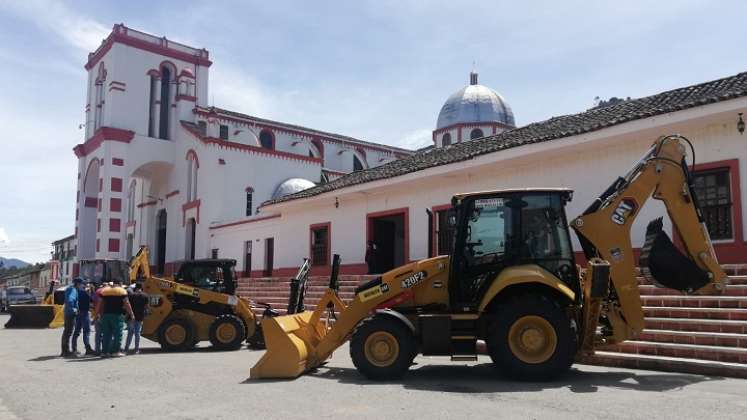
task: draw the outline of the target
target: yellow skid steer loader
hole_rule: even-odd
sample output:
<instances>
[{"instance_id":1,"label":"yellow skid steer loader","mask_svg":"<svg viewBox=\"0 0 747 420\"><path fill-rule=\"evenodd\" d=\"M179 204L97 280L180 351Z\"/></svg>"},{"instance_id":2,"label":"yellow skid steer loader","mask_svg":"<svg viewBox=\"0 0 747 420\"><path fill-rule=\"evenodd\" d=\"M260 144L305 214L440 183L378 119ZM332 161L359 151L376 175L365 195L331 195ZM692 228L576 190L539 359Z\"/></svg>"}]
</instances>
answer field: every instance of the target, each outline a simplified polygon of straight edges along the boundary
<instances>
[{"instance_id":1,"label":"yellow skid steer loader","mask_svg":"<svg viewBox=\"0 0 747 420\"><path fill-rule=\"evenodd\" d=\"M267 352L251 370L251 378L293 378L324 363L335 349L350 339L350 354L356 368L368 378L381 380L399 377L406 372L417 354L451 356L453 360L476 360L476 341L484 339L491 359L503 374L523 380L547 380L567 371L577 356L592 353L596 344L617 343L637 336L645 325L629 231L644 204L650 197L663 202L683 245L679 251L663 230L661 219L650 222L640 261L643 275L660 285L687 293L714 293L722 290L727 279L717 260L694 193L692 176L685 160L688 140L678 135L658 139L624 177L620 177L581 214L569 223L579 238L588 263L585 270L576 266L564 207L573 195L568 189L520 189L460 194L453 197L455 240L450 254L407 264L358 287L353 300L347 305L337 295L336 271L331 277L329 288L314 310L262 320ZM326 323L323 316L339 313L334 323Z\"/></svg>"}]
</instances>

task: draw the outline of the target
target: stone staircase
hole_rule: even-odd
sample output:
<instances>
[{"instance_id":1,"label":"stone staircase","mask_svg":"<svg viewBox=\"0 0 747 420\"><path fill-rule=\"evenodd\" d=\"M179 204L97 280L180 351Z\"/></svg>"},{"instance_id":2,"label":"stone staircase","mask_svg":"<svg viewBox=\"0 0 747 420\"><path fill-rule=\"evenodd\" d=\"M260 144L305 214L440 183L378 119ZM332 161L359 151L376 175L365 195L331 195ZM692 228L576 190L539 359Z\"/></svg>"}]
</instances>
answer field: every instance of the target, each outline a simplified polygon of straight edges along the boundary
<instances>
[{"instance_id":1,"label":"stone staircase","mask_svg":"<svg viewBox=\"0 0 747 420\"><path fill-rule=\"evenodd\" d=\"M585 358L582 363L608 366L660 370L747 378L747 267L726 267L731 276L729 284L723 294L718 296L685 296L676 291L657 287L639 279L639 286L644 307L645 329L638 338L616 345L609 345L599 348L595 355ZM238 291L240 295L258 302L268 303L284 315L286 310L290 288L290 278L245 278L240 280ZM329 281L327 277L309 277L308 288L305 302L307 309L313 309L326 290ZM345 301L352 300L356 286L376 276L340 275L340 296ZM262 313L262 308L256 308L258 313Z\"/></svg>"}]
</instances>

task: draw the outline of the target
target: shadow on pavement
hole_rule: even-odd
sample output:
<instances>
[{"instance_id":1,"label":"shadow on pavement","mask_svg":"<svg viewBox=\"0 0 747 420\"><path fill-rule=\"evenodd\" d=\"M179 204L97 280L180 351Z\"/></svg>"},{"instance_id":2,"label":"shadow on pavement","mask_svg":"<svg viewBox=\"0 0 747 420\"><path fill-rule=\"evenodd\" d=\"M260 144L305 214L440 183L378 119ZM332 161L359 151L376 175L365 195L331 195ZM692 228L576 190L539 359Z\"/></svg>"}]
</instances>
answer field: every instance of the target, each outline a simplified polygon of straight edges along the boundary
<instances>
[{"instance_id":1,"label":"shadow on pavement","mask_svg":"<svg viewBox=\"0 0 747 420\"><path fill-rule=\"evenodd\" d=\"M39 356L31 359L28 359L28 361L37 362L42 362L54 359L60 358L59 354L54 354L56 355Z\"/></svg>"},{"instance_id":2,"label":"shadow on pavement","mask_svg":"<svg viewBox=\"0 0 747 420\"><path fill-rule=\"evenodd\" d=\"M629 372L587 372L573 369L566 375L556 380L547 382L524 382L507 379L501 376L489 362L473 366L429 365L414 367L401 380L382 382L367 380L354 368L323 367L305 375L312 377L335 380L341 383L376 386L397 384L409 389L454 393L534 392L550 389L566 388L575 393L585 393L596 392L601 388L614 388L630 390L659 392L682 388L697 383L724 379L719 377L671 373L659 373L644 374ZM242 383L252 384L254 383L281 382L285 380L254 380L248 379Z\"/></svg>"}]
</instances>

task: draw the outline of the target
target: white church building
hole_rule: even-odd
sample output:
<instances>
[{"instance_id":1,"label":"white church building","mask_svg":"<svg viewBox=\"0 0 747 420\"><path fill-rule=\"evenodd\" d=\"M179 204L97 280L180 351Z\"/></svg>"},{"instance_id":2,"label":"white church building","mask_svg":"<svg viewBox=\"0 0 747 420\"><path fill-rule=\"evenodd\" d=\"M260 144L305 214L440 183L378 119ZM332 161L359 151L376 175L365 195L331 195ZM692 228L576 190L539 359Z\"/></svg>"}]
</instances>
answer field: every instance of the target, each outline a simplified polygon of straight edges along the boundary
<instances>
[{"instance_id":1,"label":"white church building","mask_svg":"<svg viewBox=\"0 0 747 420\"><path fill-rule=\"evenodd\" d=\"M85 67L88 72L85 141L74 148L78 163L76 223L77 258L129 258L140 244L151 247L154 268L160 273L170 273L181 260L214 256L219 252L211 246L212 226L230 226L271 217L258 209L261 203L323 183L332 181L350 172L369 169L411 155L411 151L299 126L264 119L208 105L210 59L209 52L138 31L118 24L95 52L90 53ZM230 252L237 255L252 250L252 243L247 241Z\"/></svg>"},{"instance_id":2,"label":"white church building","mask_svg":"<svg viewBox=\"0 0 747 420\"><path fill-rule=\"evenodd\" d=\"M432 147L414 152L207 106L208 74L211 63L208 52L116 25L112 33L89 58L86 68L89 72L86 141L74 148L79 161L76 231L79 258L126 258L140 245L150 245L155 271L169 273L181 260L214 256L234 258L245 276L292 276L304 257L311 259L314 274L329 273L333 253L342 255L342 273L361 274L369 270L365 262L367 243L376 244L376 273L403 263L448 252L451 234L445 222L453 193L520 187L567 187L576 191L567 209L570 218L580 213L613 181L627 171L659 136L679 132L695 144L695 182L707 224L721 263L747 263L745 212L740 199L745 193L747 145L742 114L747 111L747 73L610 104L516 128L513 110L501 95L480 83L473 72L467 85L447 98L435 122ZM650 199L633 226L633 245L641 247L647 222L666 213L661 204Z\"/></svg>"}]
</instances>

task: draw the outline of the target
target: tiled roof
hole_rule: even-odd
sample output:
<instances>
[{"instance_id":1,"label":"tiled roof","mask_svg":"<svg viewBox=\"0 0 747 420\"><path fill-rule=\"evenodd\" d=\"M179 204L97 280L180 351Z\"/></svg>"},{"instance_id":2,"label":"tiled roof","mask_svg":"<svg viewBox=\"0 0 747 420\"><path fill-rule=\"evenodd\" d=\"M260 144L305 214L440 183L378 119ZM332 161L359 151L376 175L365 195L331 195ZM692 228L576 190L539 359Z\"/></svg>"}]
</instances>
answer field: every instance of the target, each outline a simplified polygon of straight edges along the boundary
<instances>
[{"instance_id":1,"label":"tiled roof","mask_svg":"<svg viewBox=\"0 0 747 420\"><path fill-rule=\"evenodd\" d=\"M455 144L446 147L420 151L414 155L373 168L354 172L330 182L290 195L265 202L262 206L309 197L342 188L403 175L421 170L471 159L478 156L528 144L539 143L594 131L632 121L740 97L747 96L747 71L734 76L676 89L641 98L631 100L607 107L591 109L581 113L555 117L491 136Z\"/></svg>"},{"instance_id":2,"label":"tiled roof","mask_svg":"<svg viewBox=\"0 0 747 420\"><path fill-rule=\"evenodd\" d=\"M357 143L363 146L368 146L382 149L386 149L394 153L407 154L411 154L415 151L394 146L362 140L347 136L323 131L286 123L261 118L254 116L224 109L212 106L208 108L198 108L198 111L217 114L244 120L250 120L254 122L288 128L288 129L302 131L333 139Z\"/></svg>"}]
</instances>

